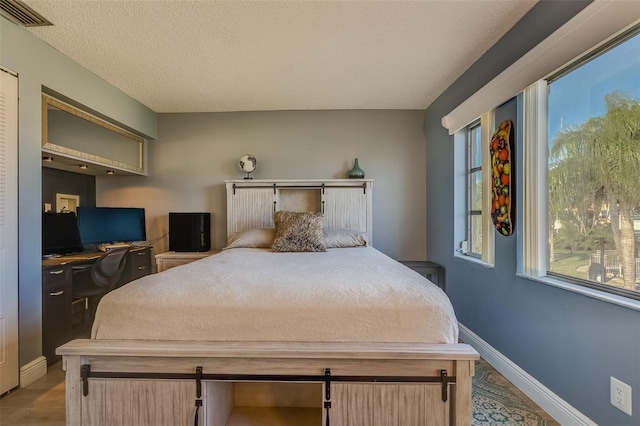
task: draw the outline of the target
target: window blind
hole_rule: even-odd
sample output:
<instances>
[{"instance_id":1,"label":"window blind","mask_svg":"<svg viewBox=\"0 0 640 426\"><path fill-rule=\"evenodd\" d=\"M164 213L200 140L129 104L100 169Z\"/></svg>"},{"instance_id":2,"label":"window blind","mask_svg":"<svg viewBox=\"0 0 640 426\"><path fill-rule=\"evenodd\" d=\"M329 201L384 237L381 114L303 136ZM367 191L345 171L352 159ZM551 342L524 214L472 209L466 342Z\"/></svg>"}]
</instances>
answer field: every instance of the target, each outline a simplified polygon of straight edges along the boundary
<instances>
[{"instance_id":1,"label":"window blind","mask_svg":"<svg viewBox=\"0 0 640 426\"><path fill-rule=\"evenodd\" d=\"M544 78L574 59L595 50L608 39L624 31L640 22L640 7L636 1L616 1L596 0L517 61L510 66L448 114L442 118L442 125L452 134L487 112L511 98L538 80Z\"/></svg>"}]
</instances>

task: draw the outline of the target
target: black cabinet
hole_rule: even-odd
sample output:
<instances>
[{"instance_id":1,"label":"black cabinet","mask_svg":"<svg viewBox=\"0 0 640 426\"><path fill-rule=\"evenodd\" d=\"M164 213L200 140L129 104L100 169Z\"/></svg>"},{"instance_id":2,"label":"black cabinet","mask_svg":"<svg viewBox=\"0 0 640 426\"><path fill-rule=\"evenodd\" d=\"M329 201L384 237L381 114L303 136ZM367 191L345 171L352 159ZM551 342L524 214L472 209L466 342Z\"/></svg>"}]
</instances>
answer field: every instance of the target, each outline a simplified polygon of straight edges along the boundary
<instances>
[{"instance_id":1,"label":"black cabinet","mask_svg":"<svg viewBox=\"0 0 640 426\"><path fill-rule=\"evenodd\" d=\"M151 273L151 257L150 248L140 248L132 249L128 255L127 264L118 284L119 287L129 282L147 275Z\"/></svg>"},{"instance_id":2,"label":"black cabinet","mask_svg":"<svg viewBox=\"0 0 640 426\"><path fill-rule=\"evenodd\" d=\"M60 359L55 353L55 349L61 345L72 339L72 271L70 266L56 266L58 267L44 268L42 276L43 281L42 306L42 335L43 355L46 357L48 365Z\"/></svg>"},{"instance_id":3,"label":"black cabinet","mask_svg":"<svg viewBox=\"0 0 640 426\"><path fill-rule=\"evenodd\" d=\"M72 293L74 274L72 270L76 269L76 279L90 279L88 271L95 260L100 257L100 253L87 253L85 254L51 259L43 261L42 278L43 282L42 291L42 338L43 354L47 359L47 363L50 364L60 359L55 353L56 348L76 337L86 337L84 336L74 336L74 315L82 321L86 307L83 299L78 299L78 303L74 303ZM132 249L128 255L127 264L118 284L120 286L151 273L151 252L149 247ZM82 327L76 327L76 335L79 329L85 334L89 332ZM86 269L85 273L77 272Z\"/></svg>"},{"instance_id":4,"label":"black cabinet","mask_svg":"<svg viewBox=\"0 0 640 426\"><path fill-rule=\"evenodd\" d=\"M136 250L130 252L129 257L129 268L131 272L131 281L142 277L147 275L151 273L151 261L150 248L145 248Z\"/></svg>"}]
</instances>

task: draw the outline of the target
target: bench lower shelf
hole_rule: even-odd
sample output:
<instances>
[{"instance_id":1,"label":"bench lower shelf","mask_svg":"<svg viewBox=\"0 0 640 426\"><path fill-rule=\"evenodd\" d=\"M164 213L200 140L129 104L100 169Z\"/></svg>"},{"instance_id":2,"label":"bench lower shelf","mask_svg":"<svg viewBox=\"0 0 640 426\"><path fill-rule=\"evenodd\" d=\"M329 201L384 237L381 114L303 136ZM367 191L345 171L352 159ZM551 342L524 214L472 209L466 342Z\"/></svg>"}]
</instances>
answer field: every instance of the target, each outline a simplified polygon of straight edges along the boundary
<instances>
[{"instance_id":1,"label":"bench lower shelf","mask_svg":"<svg viewBox=\"0 0 640 426\"><path fill-rule=\"evenodd\" d=\"M225 426L295 426L304 425L315 426L313 425L321 426L322 422L322 408L287 407L234 407L234 408Z\"/></svg>"}]
</instances>

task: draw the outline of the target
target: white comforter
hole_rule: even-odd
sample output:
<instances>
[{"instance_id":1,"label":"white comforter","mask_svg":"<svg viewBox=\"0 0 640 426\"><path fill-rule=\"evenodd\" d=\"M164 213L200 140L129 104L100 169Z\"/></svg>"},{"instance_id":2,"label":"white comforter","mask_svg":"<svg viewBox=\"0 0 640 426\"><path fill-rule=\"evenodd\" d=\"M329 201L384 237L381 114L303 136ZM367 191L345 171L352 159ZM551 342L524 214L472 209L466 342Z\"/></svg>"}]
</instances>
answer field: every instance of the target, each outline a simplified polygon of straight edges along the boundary
<instances>
[{"instance_id":1,"label":"white comforter","mask_svg":"<svg viewBox=\"0 0 640 426\"><path fill-rule=\"evenodd\" d=\"M458 328L451 302L442 290L419 274L370 247L330 249L321 253L276 253L262 249L231 249L204 259L136 280L106 295L99 304L91 338L110 339L240 341L406 342L457 343Z\"/></svg>"}]
</instances>

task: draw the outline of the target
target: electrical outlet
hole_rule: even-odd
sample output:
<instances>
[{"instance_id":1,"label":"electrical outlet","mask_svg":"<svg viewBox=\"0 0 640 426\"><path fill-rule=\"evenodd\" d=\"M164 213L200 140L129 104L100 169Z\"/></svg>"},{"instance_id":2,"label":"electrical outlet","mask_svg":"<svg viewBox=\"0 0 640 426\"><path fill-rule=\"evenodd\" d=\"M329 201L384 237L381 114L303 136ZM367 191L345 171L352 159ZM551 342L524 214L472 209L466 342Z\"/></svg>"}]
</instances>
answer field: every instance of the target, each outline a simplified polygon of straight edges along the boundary
<instances>
[{"instance_id":1,"label":"electrical outlet","mask_svg":"<svg viewBox=\"0 0 640 426\"><path fill-rule=\"evenodd\" d=\"M613 377L610 377L610 401L613 406L619 409L624 412L630 416L632 416L632 388L628 385L621 381Z\"/></svg>"}]
</instances>

